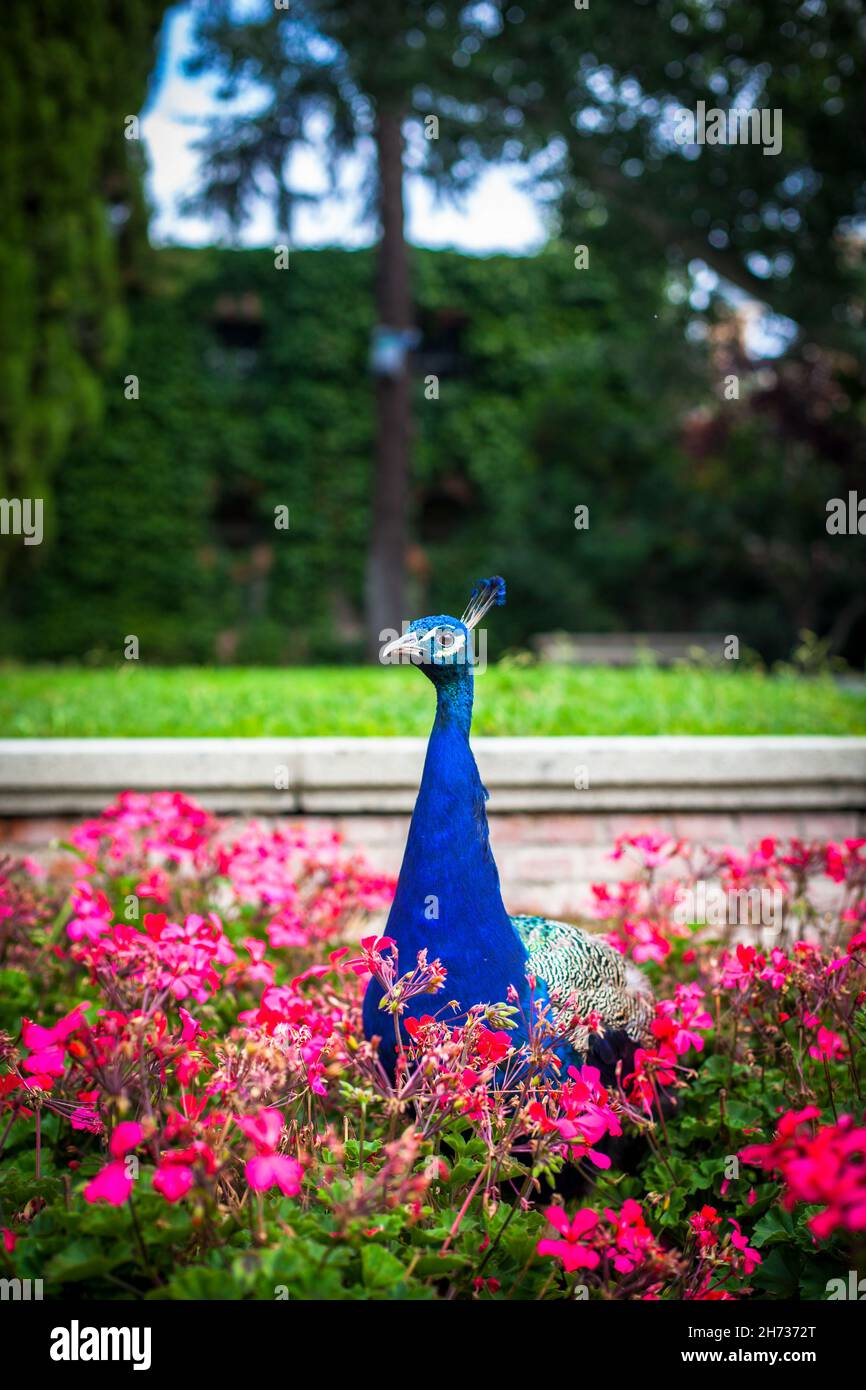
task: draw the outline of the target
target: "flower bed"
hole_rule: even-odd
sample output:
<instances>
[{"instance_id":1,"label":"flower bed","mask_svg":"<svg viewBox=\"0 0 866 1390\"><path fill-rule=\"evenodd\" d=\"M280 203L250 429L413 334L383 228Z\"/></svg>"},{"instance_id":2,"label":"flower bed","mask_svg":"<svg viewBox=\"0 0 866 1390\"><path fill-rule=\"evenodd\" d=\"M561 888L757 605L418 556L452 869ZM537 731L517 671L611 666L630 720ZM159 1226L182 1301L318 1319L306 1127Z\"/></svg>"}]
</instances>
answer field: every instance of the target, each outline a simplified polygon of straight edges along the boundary
<instances>
[{"instance_id":1,"label":"flower bed","mask_svg":"<svg viewBox=\"0 0 866 1390\"><path fill-rule=\"evenodd\" d=\"M596 887L591 912L602 932L650 975L658 998L653 1045L638 1052L634 1070L607 1089L592 1066L560 1071L552 1016L539 1008L526 1049L511 1046L511 1001L485 1001L461 1019L448 1010L448 981L436 960L400 961L374 925L394 889L329 834L230 826L179 794L127 795L75 831L47 873L31 860L0 865L0 1100L0 1202L6 1275L42 1279L46 1298L534 1298L709 1299L848 1296L849 1272L862 1264L866 1223L866 1132L862 1096L866 926L864 841L808 845L765 838L749 855L704 852L665 836L622 836L613 852L635 864L630 880ZM702 912L697 926L681 908L711 883L726 893L774 894L772 937ZM396 1030L402 1066L396 1080L384 1074L361 1030L360 1003L371 971L386 988L381 1027ZM421 990L430 996L429 1013L402 1042L396 1024L406 999ZM576 1204L555 1194L577 1172L587 1179Z\"/></svg>"}]
</instances>

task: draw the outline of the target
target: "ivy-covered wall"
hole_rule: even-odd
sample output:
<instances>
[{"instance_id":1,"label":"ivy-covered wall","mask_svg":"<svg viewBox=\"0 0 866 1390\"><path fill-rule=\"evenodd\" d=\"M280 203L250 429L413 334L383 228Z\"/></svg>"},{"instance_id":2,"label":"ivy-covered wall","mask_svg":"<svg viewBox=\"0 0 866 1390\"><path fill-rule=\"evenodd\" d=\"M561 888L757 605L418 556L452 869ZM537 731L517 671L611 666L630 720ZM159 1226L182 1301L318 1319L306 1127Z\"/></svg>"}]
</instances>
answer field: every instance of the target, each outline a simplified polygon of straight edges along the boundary
<instances>
[{"instance_id":1,"label":"ivy-covered wall","mask_svg":"<svg viewBox=\"0 0 866 1390\"><path fill-rule=\"evenodd\" d=\"M708 356L685 338L684 311L664 296L661 278L620 285L598 262L591 277L575 270L570 247L555 244L537 258L472 258L449 252L412 252L421 341L417 355L411 612L460 611L471 583L480 573L503 572L509 580L509 603L495 624L499 646L519 646L540 629L731 631L769 656L787 654L804 614L819 627L835 603L833 587L810 587L808 538L822 524L833 468L805 450L798 462L741 402L730 407L739 422L720 445L690 449L683 429L690 410L714 391ZM329 250L293 252L288 270L276 270L272 251L176 250L156 251L148 290L132 302L129 343L105 380L106 412L100 428L67 453L59 469L47 542L26 552L12 579L1 650L30 659L117 660L130 633L147 660L265 662L356 659L361 653L362 576L368 531L373 419L367 356L372 317L373 252ZM743 537L778 523L788 541L803 533L802 592L749 558ZM289 507L289 529L274 527L277 507ZM574 529L578 506L588 507L589 529Z\"/></svg>"}]
</instances>

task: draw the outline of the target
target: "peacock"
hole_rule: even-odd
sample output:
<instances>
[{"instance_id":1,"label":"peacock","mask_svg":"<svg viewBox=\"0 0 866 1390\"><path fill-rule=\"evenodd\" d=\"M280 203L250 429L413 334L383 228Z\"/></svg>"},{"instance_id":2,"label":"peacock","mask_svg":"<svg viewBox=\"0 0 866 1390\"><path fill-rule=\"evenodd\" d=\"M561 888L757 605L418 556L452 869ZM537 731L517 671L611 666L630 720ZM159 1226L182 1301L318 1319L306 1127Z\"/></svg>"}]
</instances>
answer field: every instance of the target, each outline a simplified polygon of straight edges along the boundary
<instances>
[{"instance_id":1,"label":"peacock","mask_svg":"<svg viewBox=\"0 0 866 1390\"><path fill-rule=\"evenodd\" d=\"M386 934L396 943L401 970L411 969L421 948L441 960L447 971L447 996L465 1010L479 1003L503 1002L517 994L520 1020L512 1036L517 1044L526 1040L526 1022L532 1015L531 1001L549 1003L553 1020L599 1018L595 1031L580 1023L566 1035L562 1059L565 1065L587 1062L599 1068L603 1084L612 1084L621 1061L621 1075L628 1075L636 1048L648 1042L655 1011L651 990L643 975L599 936L568 923L537 916L509 916L503 903L497 867L490 844L486 810L487 796L469 742L473 706L472 631L492 608L505 604L505 581L498 576L478 581L461 620L444 614L418 619L382 650L382 659L411 659L436 688L436 712ZM364 999L364 1027L367 1038L380 1037L379 1057L392 1073L396 1064L396 1041L382 1023L382 986L371 978ZM409 1001L402 1021L430 1012L430 997L416 996ZM536 981L531 992L528 975Z\"/></svg>"}]
</instances>

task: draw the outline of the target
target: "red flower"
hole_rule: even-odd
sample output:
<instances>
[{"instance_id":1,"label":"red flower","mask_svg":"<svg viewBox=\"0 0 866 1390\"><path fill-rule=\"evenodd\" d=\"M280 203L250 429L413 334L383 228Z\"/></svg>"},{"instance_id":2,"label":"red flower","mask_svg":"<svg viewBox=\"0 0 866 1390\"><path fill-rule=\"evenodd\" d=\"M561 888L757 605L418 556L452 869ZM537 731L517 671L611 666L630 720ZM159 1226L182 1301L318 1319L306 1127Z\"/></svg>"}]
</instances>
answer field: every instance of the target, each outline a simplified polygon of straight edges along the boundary
<instances>
[{"instance_id":1,"label":"red flower","mask_svg":"<svg viewBox=\"0 0 866 1390\"><path fill-rule=\"evenodd\" d=\"M820 1118L820 1110L811 1105L800 1111L788 1111L780 1121L776 1138L771 1143L751 1146L740 1152L743 1161L766 1170L778 1172L786 1188L782 1203L790 1211L798 1202L819 1205L823 1208L808 1223L817 1238L826 1238L838 1227L856 1232L866 1231L866 1128L856 1128L850 1116L843 1116L833 1125L819 1126L813 1133L810 1121Z\"/></svg>"},{"instance_id":2,"label":"red flower","mask_svg":"<svg viewBox=\"0 0 866 1390\"><path fill-rule=\"evenodd\" d=\"M485 1062L496 1064L507 1054L511 1047L511 1043L508 1033L504 1031L492 1032L482 1025L477 1029L474 1041L477 1053Z\"/></svg>"},{"instance_id":3,"label":"red flower","mask_svg":"<svg viewBox=\"0 0 866 1390\"><path fill-rule=\"evenodd\" d=\"M702 1250L715 1247L719 1241L718 1229L721 1219L716 1209L706 1204L699 1213L692 1213L689 1218L690 1224L697 1237L698 1244Z\"/></svg>"},{"instance_id":4,"label":"red flower","mask_svg":"<svg viewBox=\"0 0 866 1390\"><path fill-rule=\"evenodd\" d=\"M396 957L396 943L392 938L385 936L371 936L361 939L362 955L344 963L343 969L350 969L359 975L369 974L378 976L384 963L382 952L391 949Z\"/></svg>"}]
</instances>

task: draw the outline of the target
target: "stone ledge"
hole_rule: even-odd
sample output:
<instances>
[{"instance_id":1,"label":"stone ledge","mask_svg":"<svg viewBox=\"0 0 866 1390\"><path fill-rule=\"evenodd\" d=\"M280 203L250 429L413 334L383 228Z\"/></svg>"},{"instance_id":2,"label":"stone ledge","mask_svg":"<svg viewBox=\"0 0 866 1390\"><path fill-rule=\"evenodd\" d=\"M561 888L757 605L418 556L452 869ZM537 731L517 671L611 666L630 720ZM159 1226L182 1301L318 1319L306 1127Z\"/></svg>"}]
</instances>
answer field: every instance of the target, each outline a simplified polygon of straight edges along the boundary
<instances>
[{"instance_id":1,"label":"stone ledge","mask_svg":"<svg viewBox=\"0 0 866 1390\"><path fill-rule=\"evenodd\" d=\"M423 765L425 738L247 739L42 739L0 740L0 815L20 817L88 812L100 809L121 790L182 790L215 810L240 813L325 814L401 813L412 810ZM490 810L498 812L690 811L859 810L866 808L866 739L821 737L631 737L617 738L477 738L473 742L481 773L491 795ZM576 790L575 778L589 785Z\"/></svg>"}]
</instances>

